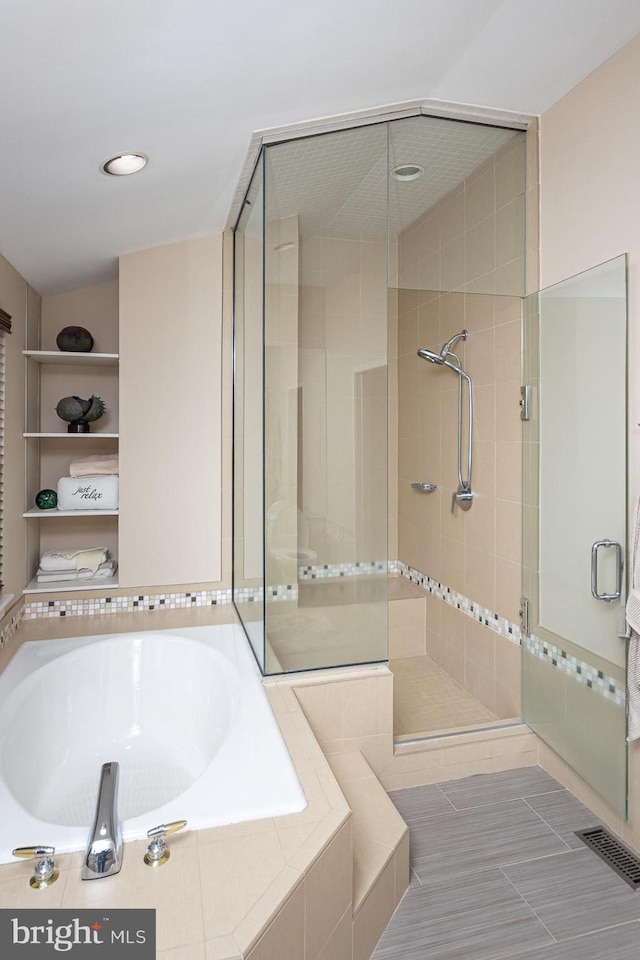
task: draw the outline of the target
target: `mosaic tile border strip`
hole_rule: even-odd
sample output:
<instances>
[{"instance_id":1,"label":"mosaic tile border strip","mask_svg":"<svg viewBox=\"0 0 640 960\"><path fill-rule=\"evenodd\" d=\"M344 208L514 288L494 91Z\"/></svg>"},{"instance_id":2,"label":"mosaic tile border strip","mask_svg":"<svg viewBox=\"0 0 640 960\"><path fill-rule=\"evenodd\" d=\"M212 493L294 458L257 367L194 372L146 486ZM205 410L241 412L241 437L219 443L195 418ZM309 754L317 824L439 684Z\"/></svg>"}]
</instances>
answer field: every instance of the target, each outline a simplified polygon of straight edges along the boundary
<instances>
[{"instance_id":1,"label":"mosaic tile border strip","mask_svg":"<svg viewBox=\"0 0 640 960\"><path fill-rule=\"evenodd\" d=\"M388 561L359 561L361 562L331 564L302 565L298 567L298 580L308 580L360 576L367 576L373 574L385 575L388 571Z\"/></svg>"},{"instance_id":2,"label":"mosaic tile border strip","mask_svg":"<svg viewBox=\"0 0 640 960\"><path fill-rule=\"evenodd\" d=\"M401 561L389 561L389 572L396 573L421 587L425 592L435 596L491 629L495 632L519 645L521 641L521 627L514 623L415 569Z\"/></svg>"},{"instance_id":3,"label":"mosaic tile border strip","mask_svg":"<svg viewBox=\"0 0 640 960\"><path fill-rule=\"evenodd\" d=\"M48 601L35 601L24 603L24 619L30 619L143 612L150 612L156 610L183 609L232 603L232 590L213 591L194 591L182 593L140 594L128 596L98 597L67 600L63 599Z\"/></svg>"},{"instance_id":4,"label":"mosaic tile border strip","mask_svg":"<svg viewBox=\"0 0 640 960\"><path fill-rule=\"evenodd\" d=\"M23 604L18 611L14 614L0 632L0 649L2 649L10 640L19 628L20 624L25 617L25 608Z\"/></svg>"},{"instance_id":5,"label":"mosaic tile border strip","mask_svg":"<svg viewBox=\"0 0 640 960\"><path fill-rule=\"evenodd\" d=\"M298 599L298 584L287 584L267 587L266 594L267 602L271 602L294 601ZM233 594L233 598L234 602L253 602L264 600L265 592L262 587L237 588Z\"/></svg>"},{"instance_id":6,"label":"mosaic tile border strip","mask_svg":"<svg viewBox=\"0 0 640 960\"><path fill-rule=\"evenodd\" d=\"M626 706L626 692L624 688L620 689L618 680L584 661L569 655L562 649L533 635L523 638L522 645L526 651L570 676L575 680L593 690L600 695L622 707Z\"/></svg>"},{"instance_id":7,"label":"mosaic tile border strip","mask_svg":"<svg viewBox=\"0 0 640 960\"><path fill-rule=\"evenodd\" d=\"M261 588L243 588L235 591L235 598L230 589L214 591L196 591L181 593L143 594L124 596L89 598L83 599L27 602L24 607L24 618L29 619L141 612L151 612L155 610L184 609L196 607L220 605L236 602L253 602L263 600L265 591ZM288 601L297 599L298 593L297 584L268 587L267 596L268 601ZM0 634L0 648L3 641Z\"/></svg>"},{"instance_id":8,"label":"mosaic tile border strip","mask_svg":"<svg viewBox=\"0 0 640 960\"><path fill-rule=\"evenodd\" d=\"M606 674L587 662L571 656L561 649L534 636L523 636L520 627L492 612L400 561L389 561L389 573L396 573L417 584L426 592L434 595L502 635L519 644L526 650L553 667L561 670L571 677L622 708L626 706L626 691L615 678Z\"/></svg>"},{"instance_id":9,"label":"mosaic tile border strip","mask_svg":"<svg viewBox=\"0 0 640 960\"><path fill-rule=\"evenodd\" d=\"M600 695L622 707L626 704L626 691L618 686L618 681L589 664L534 636L522 637L520 627L486 608L399 560L326 565L314 565L300 568L301 579L308 581L340 577L390 573L400 575L421 587L425 592L435 596L508 639L523 646L530 653L564 672ZM0 649L7 644L18 628L23 619L31 619L138 612L151 612L155 610L184 609L240 602L263 601L265 593L263 587L238 589L233 597L232 590L203 591L122 596L27 602L14 614L0 633ZM298 584L284 584L266 588L267 602L295 601L298 596Z\"/></svg>"}]
</instances>

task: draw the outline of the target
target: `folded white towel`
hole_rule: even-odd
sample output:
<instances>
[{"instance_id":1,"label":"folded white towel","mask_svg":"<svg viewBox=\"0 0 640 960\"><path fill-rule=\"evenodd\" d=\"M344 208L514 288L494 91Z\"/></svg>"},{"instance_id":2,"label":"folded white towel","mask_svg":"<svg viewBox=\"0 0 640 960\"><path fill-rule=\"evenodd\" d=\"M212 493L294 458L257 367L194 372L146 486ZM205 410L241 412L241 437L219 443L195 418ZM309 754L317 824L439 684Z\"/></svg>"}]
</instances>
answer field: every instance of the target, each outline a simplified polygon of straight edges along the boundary
<instances>
[{"instance_id":1,"label":"folded white towel","mask_svg":"<svg viewBox=\"0 0 640 960\"><path fill-rule=\"evenodd\" d=\"M629 641L628 654L627 677L628 701L628 740L632 741L640 738L640 638L636 632L632 631Z\"/></svg>"},{"instance_id":2,"label":"folded white towel","mask_svg":"<svg viewBox=\"0 0 640 960\"><path fill-rule=\"evenodd\" d=\"M69 469L69 477L82 477L108 475L118 475L119 471L119 457L117 453L111 453L102 455L98 454L80 458L71 462Z\"/></svg>"},{"instance_id":3,"label":"folded white towel","mask_svg":"<svg viewBox=\"0 0 640 960\"><path fill-rule=\"evenodd\" d=\"M42 572L51 573L75 571L83 567L95 572L101 564L108 560L108 550L104 547L53 549L46 551L41 555L39 567Z\"/></svg>"},{"instance_id":4,"label":"folded white towel","mask_svg":"<svg viewBox=\"0 0 640 960\"><path fill-rule=\"evenodd\" d=\"M117 565L115 561L111 560L100 565L95 572L87 568L82 568L76 571L62 571L54 573L46 572L40 569L37 572L36 578L37 582L44 583L80 581L106 579L112 577L117 569Z\"/></svg>"}]
</instances>

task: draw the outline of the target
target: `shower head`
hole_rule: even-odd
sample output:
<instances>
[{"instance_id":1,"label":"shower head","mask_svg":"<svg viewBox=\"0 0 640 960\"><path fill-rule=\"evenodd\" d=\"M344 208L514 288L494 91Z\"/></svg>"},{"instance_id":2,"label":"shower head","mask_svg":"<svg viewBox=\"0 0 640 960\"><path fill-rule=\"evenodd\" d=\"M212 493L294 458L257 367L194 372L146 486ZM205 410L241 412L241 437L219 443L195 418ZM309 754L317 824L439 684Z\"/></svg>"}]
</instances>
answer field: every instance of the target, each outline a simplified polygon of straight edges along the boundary
<instances>
[{"instance_id":1,"label":"shower head","mask_svg":"<svg viewBox=\"0 0 640 960\"><path fill-rule=\"evenodd\" d=\"M434 363L442 365L444 361L442 356L431 351L427 349L419 349L417 352L419 357Z\"/></svg>"},{"instance_id":2,"label":"shower head","mask_svg":"<svg viewBox=\"0 0 640 960\"><path fill-rule=\"evenodd\" d=\"M451 337L443 346L439 354L427 349L419 349L417 352L420 357L432 363L449 367L459 373L462 373L460 359L450 348L459 340L466 340L468 335L466 329L458 333ZM452 358L455 362L453 364L449 358Z\"/></svg>"}]
</instances>

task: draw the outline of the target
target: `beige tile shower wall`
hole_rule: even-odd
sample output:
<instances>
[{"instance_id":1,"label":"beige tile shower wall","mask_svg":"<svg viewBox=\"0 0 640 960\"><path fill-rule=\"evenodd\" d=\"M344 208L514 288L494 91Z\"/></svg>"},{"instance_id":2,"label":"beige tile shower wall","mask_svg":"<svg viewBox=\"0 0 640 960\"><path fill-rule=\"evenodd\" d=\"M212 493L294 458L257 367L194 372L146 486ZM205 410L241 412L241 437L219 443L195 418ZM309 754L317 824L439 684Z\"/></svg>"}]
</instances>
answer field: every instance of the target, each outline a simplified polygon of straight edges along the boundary
<instances>
[{"instance_id":1,"label":"beige tile shower wall","mask_svg":"<svg viewBox=\"0 0 640 960\"><path fill-rule=\"evenodd\" d=\"M524 133L515 132L513 137L494 155L477 167L467 178L424 214L405 229L398 239L398 285L401 290L465 291L477 293L522 296L524 289L525 258L524 253L524 231L526 192L525 151L526 141Z\"/></svg>"},{"instance_id":2,"label":"beige tile shower wall","mask_svg":"<svg viewBox=\"0 0 640 960\"><path fill-rule=\"evenodd\" d=\"M24 362L22 351L25 345L27 333L27 307L30 313L29 322L36 330L39 321L40 299L7 260L0 256L0 308L11 316L12 333L5 335L5 397L3 503L3 537L4 593L14 594L14 601L19 602L25 582L25 538L23 513L24 485L23 418L24 414ZM0 629L5 621L0 619Z\"/></svg>"},{"instance_id":3,"label":"beige tile shower wall","mask_svg":"<svg viewBox=\"0 0 640 960\"><path fill-rule=\"evenodd\" d=\"M524 288L524 212L525 194L524 139L518 136L399 237L398 366L398 558L500 615L517 622L521 589L521 526L522 496L520 396L521 368L521 298ZM506 657L495 656L494 642L476 657L469 629L456 638L431 626L429 645L437 660L491 709L512 717L514 701L502 688L504 679L495 669L507 671ZM474 413L472 486L476 496L469 512L451 511L452 497L458 483L458 379L453 372L420 359L416 350L427 347L438 353L445 341L465 328L470 336L454 347L473 382ZM434 493L422 493L411 489L414 480L438 485ZM489 638L483 638L477 630L478 649L489 646ZM463 435L463 472L466 476L466 439Z\"/></svg>"},{"instance_id":4,"label":"beige tile shower wall","mask_svg":"<svg viewBox=\"0 0 640 960\"><path fill-rule=\"evenodd\" d=\"M326 233L300 237L300 381L302 388L303 447L301 507L310 524L310 546L325 563L377 559L386 556L386 518L379 509L370 517L363 517L358 505L369 502L362 488L373 468L378 482L386 475L386 436L382 426L377 432L359 418L357 377L369 400L380 405L379 425L386 425L386 397L374 396L364 382L376 379L386 365L387 347L387 259L386 237Z\"/></svg>"},{"instance_id":5,"label":"beige tile shower wall","mask_svg":"<svg viewBox=\"0 0 640 960\"><path fill-rule=\"evenodd\" d=\"M638 180L637 158L640 147L640 128L637 122L637 103L640 86L640 37L636 37L544 114L540 120L540 166L541 286L545 287L626 252L628 256L629 368L629 522L631 526L635 500L640 490L640 432L637 425L640 418L640 378L637 373L640 350L640 235L637 228L640 217L640 186ZM629 745L629 819L622 827L626 839L640 849L640 742ZM600 815L616 828L616 816L605 810Z\"/></svg>"},{"instance_id":6,"label":"beige tile shower wall","mask_svg":"<svg viewBox=\"0 0 640 960\"><path fill-rule=\"evenodd\" d=\"M120 464L120 585L129 586L216 582L220 580L221 506L221 338L222 237L218 236L164 246L124 256L120 259Z\"/></svg>"},{"instance_id":7,"label":"beige tile shower wall","mask_svg":"<svg viewBox=\"0 0 640 960\"><path fill-rule=\"evenodd\" d=\"M398 352L398 505L398 556L407 563L502 616L517 622L520 591L521 535L521 426L519 406L520 366L520 299L470 294L451 294L429 298L429 292L399 291ZM450 371L419 359L416 349L425 347L436 350L458 329L467 328L470 336L460 351L461 362L473 380L474 400L473 461L472 485L476 496L469 512L451 511L452 496L457 485L457 377ZM437 491L423 494L410 488L413 480L437 484Z\"/></svg>"}]
</instances>

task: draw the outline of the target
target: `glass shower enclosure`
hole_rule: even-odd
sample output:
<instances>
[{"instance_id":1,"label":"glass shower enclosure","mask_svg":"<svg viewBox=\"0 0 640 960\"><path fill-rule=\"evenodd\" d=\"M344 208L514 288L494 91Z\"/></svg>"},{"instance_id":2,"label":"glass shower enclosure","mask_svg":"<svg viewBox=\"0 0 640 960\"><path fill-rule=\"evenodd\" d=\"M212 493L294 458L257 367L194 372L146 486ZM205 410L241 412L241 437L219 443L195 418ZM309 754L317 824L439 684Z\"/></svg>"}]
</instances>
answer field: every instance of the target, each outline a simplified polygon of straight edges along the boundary
<instances>
[{"instance_id":1,"label":"glass shower enclosure","mask_svg":"<svg viewBox=\"0 0 640 960\"><path fill-rule=\"evenodd\" d=\"M450 468L448 407L457 401L457 381L426 370L417 350L455 344L461 369L465 364L467 326L477 343L466 354L482 385L492 384L494 324L520 317L524 270L524 134L517 130L417 113L263 145L235 228L234 528L234 601L262 671L272 673L387 660L388 575L408 566L465 592L449 575L459 573L460 535L444 536L448 514L440 504L468 493L469 475L462 472L462 427L458 432L458 468ZM485 476L471 515L477 538L490 525L488 483ZM493 569L492 534L489 530L478 565ZM464 441L470 471L472 435L470 416ZM482 408L474 441L483 439ZM494 596L473 596L489 608ZM490 342L491 364L482 362ZM484 418L494 414L485 401Z\"/></svg>"},{"instance_id":2,"label":"glass shower enclosure","mask_svg":"<svg viewBox=\"0 0 640 960\"><path fill-rule=\"evenodd\" d=\"M385 123L263 146L235 231L234 440L234 601L262 672L267 674L385 660L387 655L387 295L388 280L387 172L387 127Z\"/></svg>"}]
</instances>

